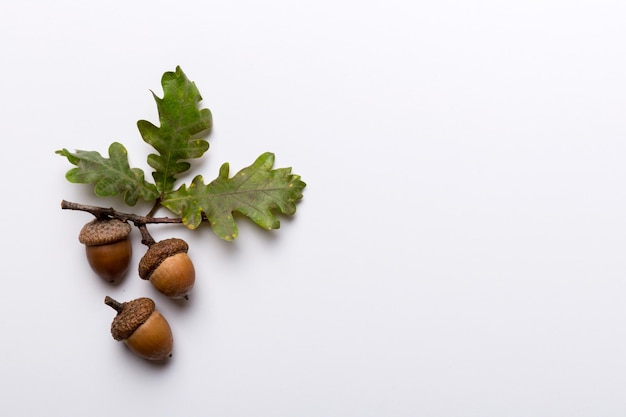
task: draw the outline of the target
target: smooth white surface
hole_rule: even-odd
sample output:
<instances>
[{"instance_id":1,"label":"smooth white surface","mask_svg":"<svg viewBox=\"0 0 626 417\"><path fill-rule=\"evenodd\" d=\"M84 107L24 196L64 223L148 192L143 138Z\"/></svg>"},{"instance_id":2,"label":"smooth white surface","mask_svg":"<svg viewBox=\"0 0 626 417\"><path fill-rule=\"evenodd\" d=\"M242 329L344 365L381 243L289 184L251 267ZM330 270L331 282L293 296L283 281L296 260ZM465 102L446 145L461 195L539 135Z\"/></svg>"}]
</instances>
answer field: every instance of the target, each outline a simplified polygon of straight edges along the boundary
<instances>
[{"instance_id":1,"label":"smooth white surface","mask_svg":"<svg viewBox=\"0 0 626 417\"><path fill-rule=\"evenodd\" d=\"M0 84L3 256L0 362L0 408L6 416L125 416L339 417L480 416L624 416L626 412L626 261L626 4L622 1L347 1L94 1L41 1L4 1L0 13ZM223 243L207 229L193 232L167 226L151 228L156 238L178 236L189 240L199 282L189 303L171 303L131 273L119 287L101 283L88 268L76 235L90 215L60 210L60 199L127 208L116 200L97 200L88 188L64 181L70 164L53 152L61 148L105 151L113 140L127 145L132 165L148 170L145 157L150 150L134 127L137 119L158 120L150 89L161 95L160 76L178 64L198 86L215 120L208 155L193 167L207 179L214 178L221 163L230 162L232 172L246 166L265 150L276 153L276 166L290 166L309 184L294 218L282 218L282 229L268 234L242 218L238 240ZM151 295L175 329L175 356L167 366L154 366L135 357L109 336L113 312L102 303L106 294L122 300ZM134 261L138 261L143 247L137 242Z\"/></svg>"}]
</instances>

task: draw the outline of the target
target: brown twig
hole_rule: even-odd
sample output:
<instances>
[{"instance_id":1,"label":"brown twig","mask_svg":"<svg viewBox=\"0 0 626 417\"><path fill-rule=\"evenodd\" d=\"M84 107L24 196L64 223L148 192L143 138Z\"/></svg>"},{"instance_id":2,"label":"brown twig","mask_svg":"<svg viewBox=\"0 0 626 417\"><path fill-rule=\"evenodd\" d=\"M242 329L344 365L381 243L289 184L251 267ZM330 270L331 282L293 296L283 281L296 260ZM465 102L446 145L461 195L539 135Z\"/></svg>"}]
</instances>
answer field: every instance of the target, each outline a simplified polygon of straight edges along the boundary
<instances>
[{"instance_id":1,"label":"brown twig","mask_svg":"<svg viewBox=\"0 0 626 417\"><path fill-rule=\"evenodd\" d=\"M125 221L129 221L133 223L138 227L142 225L159 223L176 224L183 223L181 218L160 217L142 216L118 211L112 208L101 207L76 203L63 200L61 204L62 209L82 211L88 212L100 219L109 218L116 218Z\"/></svg>"},{"instance_id":2,"label":"brown twig","mask_svg":"<svg viewBox=\"0 0 626 417\"><path fill-rule=\"evenodd\" d=\"M156 242L152 236L149 232L145 223L141 223L143 224L136 224L141 234L142 238L141 243L149 247L150 247Z\"/></svg>"}]
</instances>

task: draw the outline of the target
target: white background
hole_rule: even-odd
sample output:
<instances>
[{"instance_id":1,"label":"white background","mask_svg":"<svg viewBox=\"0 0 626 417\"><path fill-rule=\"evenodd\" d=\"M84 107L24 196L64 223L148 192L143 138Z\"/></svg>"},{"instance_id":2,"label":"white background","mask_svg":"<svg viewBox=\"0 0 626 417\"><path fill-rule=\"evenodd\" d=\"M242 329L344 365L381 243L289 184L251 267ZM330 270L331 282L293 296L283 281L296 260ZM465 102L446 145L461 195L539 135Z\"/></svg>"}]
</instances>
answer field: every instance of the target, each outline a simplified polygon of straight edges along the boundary
<instances>
[{"instance_id":1,"label":"white background","mask_svg":"<svg viewBox=\"0 0 626 417\"><path fill-rule=\"evenodd\" d=\"M3 265L0 311L0 407L6 416L218 416L222 417L609 416L626 416L626 85L626 3L617 0L431 1L110 1L8 1L0 5L0 84ZM276 167L292 166L308 185L294 217L281 216L282 229L268 233L241 217L239 238L231 243L218 240L207 227L191 232L179 226L154 226L155 238L185 237L199 277L190 301L182 304L163 298L132 271L119 286L109 286L91 273L76 235L91 215L60 210L61 199L144 212L146 206L126 207L117 199L97 199L88 186L71 184L63 177L71 165L53 152L60 148L106 151L111 142L120 141L128 147L131 165L150 171L144 158L152 149L141 140L135 124L138 119L158 120L150 89L161 95L160 76L178 65L196 83L215 119L210 151L193 168L210 181L226 161L235 173L267 150L276 153ZM165 367L142 361L110 337L109 326L115 312L103 304L105 294L122 300L151 296L173 327L176 346L173 359ZM144 252L135 229L134 265Z\"/></svg>"}]
</instances>

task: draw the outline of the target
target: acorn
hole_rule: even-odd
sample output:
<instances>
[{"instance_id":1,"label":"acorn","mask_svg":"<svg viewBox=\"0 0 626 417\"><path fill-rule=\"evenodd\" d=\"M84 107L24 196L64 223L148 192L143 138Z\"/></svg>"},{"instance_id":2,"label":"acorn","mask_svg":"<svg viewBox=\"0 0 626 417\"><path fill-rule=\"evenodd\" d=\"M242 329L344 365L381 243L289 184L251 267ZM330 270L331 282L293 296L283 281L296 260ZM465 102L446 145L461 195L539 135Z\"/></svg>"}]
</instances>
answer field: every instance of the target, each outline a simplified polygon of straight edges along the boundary
<instances>
[{"instance_id":1,"label":"acorn","mask_svg":"<svg viewBox=\"0 0 626 417\"><path fill-rule=\"evenodd\" d=\"M131 227L128 223L118 219L94 219L83 227L79 235L79 241L85 245L87 259L93 271L104 280L113 283L122 277L128 270L132 254L132 245L129 236Z\"/></svg>"},{"instance_id":2,"label":"acorn","mask_svg":"<svg viewBox=\"0 0 626 417\"><path fill-rule=\"evenodd\" d=\"M150 360L163 360L171 356L173 348L173 338L170 326L165 318L156 310L154 301L149 298L140 298L121 303L106 295L104 303L117 310L117 314L111 325L111 334L115 340L124 342L132 352L143 358Z\"/></svg>"},{"instance_id":3,"label":"acorn","mask_svg":"<svg viewBox=\"0 0 626 417\"><path fill-rule=\"evenodd\" d=\"M188 245L184 240L176 238L170 238L151 244L147 251L139 262L139 275L142 279L150 281L156 288L160 292L169 297L174 299L187 298L193 287L195 282L195 270L192 262L187 253L188 249Z\"/></svg>"}]
</instances>

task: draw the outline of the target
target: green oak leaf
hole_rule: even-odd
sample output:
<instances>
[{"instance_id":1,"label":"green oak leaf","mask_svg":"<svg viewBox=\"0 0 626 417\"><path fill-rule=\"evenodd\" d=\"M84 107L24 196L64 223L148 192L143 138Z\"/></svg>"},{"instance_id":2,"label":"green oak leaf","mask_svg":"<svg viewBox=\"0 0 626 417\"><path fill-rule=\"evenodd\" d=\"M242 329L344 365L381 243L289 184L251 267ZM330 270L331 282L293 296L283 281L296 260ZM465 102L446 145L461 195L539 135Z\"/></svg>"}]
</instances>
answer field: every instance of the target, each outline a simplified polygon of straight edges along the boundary
<instances>
[{"instance_id":1,"label":"green oak leaf","mask_svg":"<svg viewBox=\"0 0 626 417\"><path fill-rule=\"evenodd\" d=\"M130 168L128 163L127 150L122 144L115 142L108 148L109 158L102 157L99 152L78 150L74 153L69 152L66 148L55 152L67 158L70 163L77 166L66 173L67 180L74 183L94 184L94 191L96 195L103 197L122 195L126 204L132 206L136 204L139 198L149 201L155 200L159 194L154 184L149 183L145 181L143 171L138 168Z\"/></svg>"},{"instance_id":2,"label":"green oak leaf","mask_svg":"<svg viewBox=\"0 0 626 417\"><path fill-rule=\"evenodd\" d=\"M195 229L206 218L217 236L225 240L232 240L237 237L238 229L232 214L237 212L246 216L265 229L275 229L280 227L280 222L272 212L277 211L291 216L296 210L295 202L302 198L302 191L306 185L298 175L291 174L291 168L272 169L274 162L274 154L267 152L258 157L252 165L241 170L229 179L229 163L221 165L218 178L205 185L202 176L196 176L188 187L184 184L177 190L165 195L161 204L181 217L184 224L191 229Z\"/></svg>"},{"instance_id":3,"label":"green oak leaf","mask_svg":"<svg viewBox=\"0 0 626 417\"><path fill-rule=\"evenodd\" d=\"M208 142L193 136L212 128L212 115L209 109L199 109L198 104L202 98L195 84L188 79L179 66L174 72L167 72L163 74L161 82L163 89L163 99L152 93L157 105L160 123L160 128L145 120L138 121L137 126L144 141L153 146L159 154L149 154L147 163L155 170L152 174L158 190L163 194L173 190L177 175L187 171L191 165L185 160L201 157L209 148Z\"/></svg>"}]
</instances>

